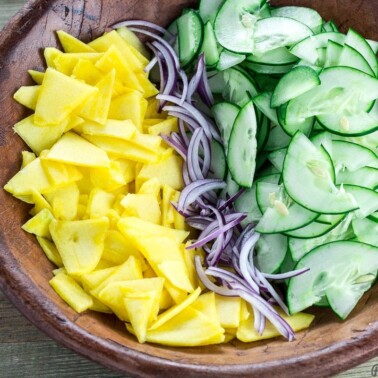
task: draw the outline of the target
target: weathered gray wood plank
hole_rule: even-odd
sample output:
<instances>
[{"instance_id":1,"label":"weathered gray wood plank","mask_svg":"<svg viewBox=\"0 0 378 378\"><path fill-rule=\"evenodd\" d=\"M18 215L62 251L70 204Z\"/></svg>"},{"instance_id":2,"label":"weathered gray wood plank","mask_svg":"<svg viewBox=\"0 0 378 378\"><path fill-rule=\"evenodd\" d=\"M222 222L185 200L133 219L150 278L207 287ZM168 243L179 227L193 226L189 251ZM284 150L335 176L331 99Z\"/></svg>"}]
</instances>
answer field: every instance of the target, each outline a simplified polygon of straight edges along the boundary
<instances>
[{"instance_id":1,"label":"weathered gray wood plank","mask_svg":"<svg viewBox=\"0 0 378 378\"><path fill-rule=\"evenodd\" d=\"M7 300L0 290L0 378L7 378L40 377L47 378L51 377L68 378L74 377L109 378L116 378L121 376L68 350L54 342L28 322ZM0 0L0 28L25 4L27 0ZM367 378L372 377L372 369L378 362L378 357L339 375L336 378Z\"/></svg>"}]
</instances>

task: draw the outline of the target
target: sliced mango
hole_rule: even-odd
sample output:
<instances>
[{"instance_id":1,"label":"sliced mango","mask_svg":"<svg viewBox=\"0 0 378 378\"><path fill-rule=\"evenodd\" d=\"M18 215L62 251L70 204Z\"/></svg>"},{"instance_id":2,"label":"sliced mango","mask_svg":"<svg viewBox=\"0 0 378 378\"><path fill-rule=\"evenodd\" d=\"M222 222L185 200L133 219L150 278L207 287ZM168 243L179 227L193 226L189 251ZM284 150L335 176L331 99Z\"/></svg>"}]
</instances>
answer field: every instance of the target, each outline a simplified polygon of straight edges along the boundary
<instances>
[{"instance_id":1,"label":"sliced mango","mask_svg":"<svg viewBox=\"0 0 378 378\"><path fill-rule=\"evenodd\" d=\"M83 42L71 35L62 30L58 30L57 33L60 42L63 48L66 53L77 53L94 52L96 51L87 44Z\"/></svg>"},{"instance_id":2,"label":"sliced mango","mask_svg":"<svg viewBox=\"0 0 378 378\"><path fill-rule=\"evenodd\" d=\"M152 194L127 194L121 202L121 206L123 206L125 210L124 211L124 216L134 216L146 221L157 224L161 224L161 212L159 204L156 197Z\"/></svg>"},{"instance_id":3,"label":"sliced mango","mask_svg":"<svg viewBox=\"0 0 378 378\"><path fill-rule=\"evenodd\" d=\"M38 243L39 243L47 258L54 264L58 267L64 267L63 262L59 253L55 246L56 245L49 240L45 238L38 236L37 237Z\"/></svg>"},{"instance_id":4,"label":"sliced mango","mask_svg":"<svg viewBox=\"0 0 378 378\"><path fill-rule=\"evenodd\" d=\"M35 85L37 86L23 86L18 89L15 93L13 97L17 102L32 110L35 110L39 95L41 87L40 85Z\"/></svg>"},{"instance_id":5,"label":"sliced mango","mask_svg":"<svg viewBox=\"0 0 378 378\"><path fill-rule=\"evenodd\" d=\"M46 209L43 209L32 218L27 221L22 227L23 230L41 237L51 238L49 230L49 226L51 222L54 218L50 210Z\"/></svg>"}]
</instances>

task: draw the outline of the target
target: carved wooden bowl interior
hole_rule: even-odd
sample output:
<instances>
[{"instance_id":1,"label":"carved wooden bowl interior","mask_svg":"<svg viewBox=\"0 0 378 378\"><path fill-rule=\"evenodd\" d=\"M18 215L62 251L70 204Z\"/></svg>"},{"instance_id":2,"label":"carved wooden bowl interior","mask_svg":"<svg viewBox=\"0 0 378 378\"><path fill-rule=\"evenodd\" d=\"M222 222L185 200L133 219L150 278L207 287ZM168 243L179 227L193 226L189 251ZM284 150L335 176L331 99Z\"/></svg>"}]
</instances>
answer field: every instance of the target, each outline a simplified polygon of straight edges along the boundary
<instances>
[{"instance_id":1,"label":"carved wooden bowl interior","mask_svg":"<svg viewBox=\"0 0 378 378\"><path fill-rule=\"evenodd\" d=\"M261 377L308 376L327 376L351 367L378 354L378 301L377 288L364 296L347 321L341 322L329 310L314 310L317 314L316 320L309 330L298 333L296 341L289 343L282 338L250 344L235 341L224 345L194 348L173 348L147 344L138 344L133 336L127 333L124 326L112 316L89 312L79 315L72 310L55 294L48 282L52 275L52 267L38 246L33 236L22 231L20 227L28 217L28 208L0 189L0 287L19 310L38 327L60 343L89 358L113 369L136 376L172 377L175 373L183 377L213 377L217 374L227 377L257 376ZM101 35L108 26L122 19L141 18L166 26L178 15L184 6L196 6L196 0L35 0L29 2L0 34L0 183L1 187L13 176L20 166L20 152L25 146L12 130L12 125L26 115L26 110L12 100L12 95L19 86L32 84L26 69L43 69L42 47L58 45L54 31L62 29L86 41ZM333 19L344 31L351 26L368 38L378 39L378 9L376 0L272 0L273 5L302 5L316 8L325 19Z\"/></svg>"}]
</instances>

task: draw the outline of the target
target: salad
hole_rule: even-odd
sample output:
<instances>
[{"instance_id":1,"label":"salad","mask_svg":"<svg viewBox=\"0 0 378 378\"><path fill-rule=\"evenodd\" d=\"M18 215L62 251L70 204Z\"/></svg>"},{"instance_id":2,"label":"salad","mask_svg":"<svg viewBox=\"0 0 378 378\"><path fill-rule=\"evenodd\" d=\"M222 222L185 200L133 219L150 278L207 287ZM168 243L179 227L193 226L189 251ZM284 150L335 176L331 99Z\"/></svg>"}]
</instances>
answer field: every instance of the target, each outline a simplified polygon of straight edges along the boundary
<instances>
[{"instance_id":1,"label":"salad","mask_svg":"<svg viewBox=\"0 0 378 378\"><path fill-rule=\"evenodd\" d=\"M32 217L22 228L36 235L48 258L58 267L50 283L59 295L79 313L88 309L115 313L139 340L175 346L194 346L226 342L234 338L248 342L281 335L292 341L296 332L309 326L314 316L300 312L314 305L329 307L342 319L346 319L364 293L374 284L378 270L377 220L378 216L378 79L377 44L351 29L344 35L332 21L326 21L313 9L293 6L274 8L265 0L201 0L199 10L187 9L166 29L147 21L129 20L113 25L114 30L86 45L61 31L57 33L65 52L50 48L45 49L46 73L30 72L38 85L19 89L14 98L36 112L15 126L15 130L34 152L23 152L23 169L4 187L15 196L34 205ZM149 42L143 45L134 33L146 36Z\"/></svg>"}]
</instances>

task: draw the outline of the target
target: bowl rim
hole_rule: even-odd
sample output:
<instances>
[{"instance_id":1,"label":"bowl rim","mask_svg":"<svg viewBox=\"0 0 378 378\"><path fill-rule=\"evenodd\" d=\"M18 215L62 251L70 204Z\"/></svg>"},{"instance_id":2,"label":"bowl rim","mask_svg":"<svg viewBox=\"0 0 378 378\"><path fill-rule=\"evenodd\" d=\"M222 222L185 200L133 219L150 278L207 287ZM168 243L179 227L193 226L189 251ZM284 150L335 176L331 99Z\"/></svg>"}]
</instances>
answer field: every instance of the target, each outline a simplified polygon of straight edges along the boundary
<instances>
[{"instance_id":1,"label":"bowl rim","mask_svg":"<svg viewBox=\"0 0 378 378\"><path fill-rule=\"evenodd\" d=\"M220 373L225 377L257 376L261 377L274 375L278 377L290 377L295 366L295 373L297 377L312 375L315 368L317 377L324 377L344 371L368 360L378 355L378 345L375 341L378 336L378 322L371 323L368 328L349 340L344 340L330 346L298 357L255 364L223 365L216 365L190 364L183 362L170 360L132 349L128 347L109 340L94 336L70 320L46 297L42 295L38 288L22 269L18 262L8 249L0 236L0 288L9 301L32 323L39 329L58 343L93 361L119 372L142 377L149 377L152 370L155 377L166 377L175 374L179 371L183 377L209 378ZM0 56L4 46L11 40L15 38L14 27L27 33L33 25L33 20L39 19L41 15L53 3L49 0L29 0L13 18L1 29ZM33 10L33 17L29 15Z\"/></svg>"}]
</instances>

